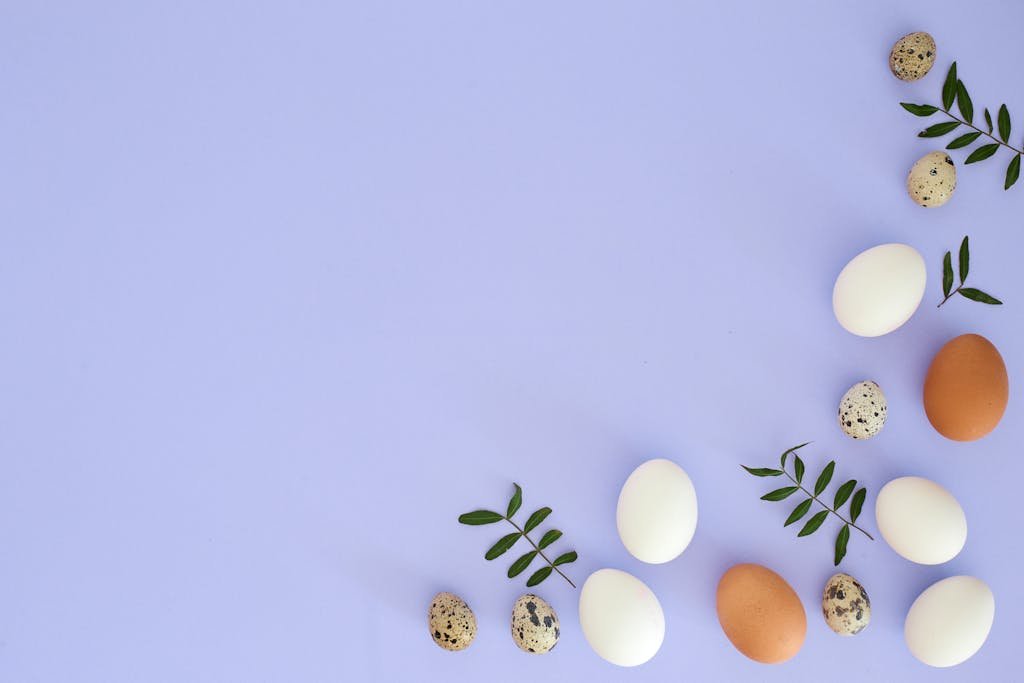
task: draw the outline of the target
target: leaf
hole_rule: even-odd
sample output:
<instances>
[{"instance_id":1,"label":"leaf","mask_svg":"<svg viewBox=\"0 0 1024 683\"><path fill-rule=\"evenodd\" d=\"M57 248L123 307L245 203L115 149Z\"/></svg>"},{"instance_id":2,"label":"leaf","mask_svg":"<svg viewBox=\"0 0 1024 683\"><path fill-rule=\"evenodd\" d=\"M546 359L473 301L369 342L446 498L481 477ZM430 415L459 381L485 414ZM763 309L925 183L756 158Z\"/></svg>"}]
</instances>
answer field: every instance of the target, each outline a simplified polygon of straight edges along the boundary
<instances>
[{"instance_id":1,"label":"leaf","mask_svg":"<svg viewBox=\"0 0 1024 683\"><path fill-rule=\"evenodd\" d=\"M527 533L538 526L552 511L550 507L544 507L534 512L528 519L524 527L524 533Z\"/></svg>"},{"instance_id":2,"label":"leaf","mask_svg":"<svg viewBox=\"0 0 1024 683\"><path fill-rule=\"evenodd\" d=\"M502 537L489 549L485 555L485 559L489 560L493 560L503 554L513 546L518 541L522 534L515 532Z\"/></svg>"},{"instance_id":3,"label":"leaf","mask_svg":"<svg viewBox=\"0 0 1024 683\"><path fill-rule=\"evenodd\" d=\"M810 508L814 499L808 498L796 506L783 525L788 526L794 523L806 515Z\"/></svg>"},{"instance_id":4,"label":"leaf","mask_svg":"<svg viewBox=\"0 0 1024 683\"><path fill-rule=\"evenodd\" d=\"M999 148L999 143L990 143L992 144L983 145L975 149L966 159L964 163L969 164L984 160L992 156Z\"/></svg>"},{"instance_id":5,"label":"leaf","mask_svg":"<svg viewBox=\"0 0 1024 683\"><path fill-rule=\"evenodd\" d=\"M961 124L957 121L951 121L935 124L928 127L919 133L917 137L926 138L939 137L949 133L957 128Z\"/></svg>"},{"instance_id":6,"label":"leaf","mask_svg":"<svg viewBox=\"0 0 1024 683\"><path fill-rule=\"evenodd\" d=\"M958 107L960 111L967 123L973 123L973 104L965 86L961 80L958 80L956 86Z\"/></svg>"},{"instance_id":7,"label":"leaf","mask_svg":"<svg viewBox=\"0 0 1024 683\"><path fill-rule=\"evenodd\" d=\"M508 504L506 515L507 518L511 519L518 510L520 509L522 501L522 489L518 484L514 483L515 491Z\"/></svg>"},{"instance_id":8,"label":"leaf","mask_svg":"<svg viewBox=\"0 0 1024 683\"><path fill-rule=\"evenodd\" d=\"M831 461L824 469L819 476L815 484L814 491L814 495L820 495L828 485L832 477L835 466L835 461Z\"/></svg>"},{"instance_id":9,"label":"leaf","mask_svg":"<svg viewBox=\"0 0 1024 683\"><path fill-rule=\"evenodd\" d=\"M951 108L955 99L958 80L957 75L956 62L953 62L947 74L942 91L943 108L947 110Z\"/></svg>"},{"instance_id":10,"label":"leaf","mask_svg":"<svg viewBox=\"0 0 1024 683\"><path fill-rule=\"evenodd\" d=\"M969 268L969 240L968 236L965 236L959 248L959 263L958 267L960 283L963 284L968 274Z\"/></svg>"},{"instance_id":11,"label":"leaf","mask_svg":"<svg viewBox=\"0 0 1024 683\"><path fill-rule=\"evenodd\" d=\"M525 570L537 555L539 551L531 550L520 557L509 567L507 574L508 578L513 578Z\"/></svg>"},{"instance_id":12,"label":"leaf","mask_svg":"<svg viewBox=\"0 0 1024 683\"><path fill-rule=\"evenodd\" d=\"M781 470L766 468L752 468L742 465L741 465L747 472L755 476L762 477L769 477L780 476L785 473Z\"/></svg>"},{"instance_id":13,"label":"leaf","mask_svg":"<svg viewBox=\"0 0 1024 683\"><path fill-rule=\"evenodd\" d=\"M780 458L780 465L782 469L785 469L787 459L788 455L806 446L812 442L806 442L796 446L792 447L784 452Z\"/></svg>"},{"instance_id":14,"label":"leaf","mask_svg":"<svg viewBox=\"0 0 1024 683\"><path fill-rule=\"evenodd\" d=\"M988 134L991 134L993 130L993 123L991 115L988 109L986 107L984 111L984 116L986 121Z\"/></svg>"},{"instance_id":15,"label":"leaf","mask_svg":"<svg viewBox=\"0 0 1024 683\"><path fill-rule=\"evenodd\" d=\"M847 553L847 546L850 536L850 529L849 525L844 524L837 537L835 547L835 557L834 562L835 566L838 566Z\"/></svg>"},{"instance_id":16,"label":"leaf","mask_svg":"<svg viewBox=\"0 0 1024 683\"><path fill-rule=\"evenodd\" d=\"M483 525L498 522L504 519L499 513L487 510L477 510L459 516L458 521L463 524L470 525Z\"/></svg>"},{"instance_id":17,"label":"leaf","mask_svg":"<svg viewBox=\"0 0 1024 683\"><path fill-rule=\"evenodd\" d=\"M557 557L553 562L553 566L558 566L563 564L567 564L573 562L577 559L578 555L575 551L569 551Z\"/></svg>"},{"instance_id":18,"label":"leaf","mask_svg":"<svg viewBox=\"0 0 1024 683\"><path fill-rule=\"evenodd\" d=\"M814 533L823 523L829 514L828 510L822 510L814 515L803 527L798 534L798 537L803 537Z\"/></svg>"},{"instance_id":19,"label":"leaf","mask_svg":"<svg viewBox=\"0 0 1024 683\"><path fill-rule=\"evenodd\" d=\"M943 280L942 284L943 288L943 293L945 297L949 297L951 291L954 278L951 262L951 254L948 250L944 256L943 267Z\"/></svg>"},{"instance_id":20,"label":"leaf","mask_svg":"<svg viewBox=\"0 0 1024 683\"><path fill-rule=\"evenodd\" d=\"M917 116L922 117L930 116L940 110L936 107L931 105L923 105L908 103L900 103L903 108L909 112Z\"/></svg>"},{"instance_id":21,"label":"leaf","mask_svg":"<svg viewBox=\"0 0 1024 683\"><path fill-rule=\"evenodd\" d=\"M998 128L1000 136L1004 142L1008 142L1011 130L1011 123L1007 108L1005 104L1002 104L998 112L997 117Z\"/></svg>"},{"instance_id":22,"label":"leaf","mask_svg":"<svg viewBox=\"0 0 1024 683\"><path fill-rule=\"evenodd\" d=\"M562 536L562 531L555 529L551 529L544 534L538 544L539 548L543 549L552 544Z\"/></svg>"},{"instance_id":23,"label":"leaf","mask_svg":"<svg viewBox=\"0 0 1024 683\"><path fill-rule=\"evenodd\" d=\"M968 146L974 142L981 134L981 132L974 132L968 133L953 139L946 147L946 149L956 149Z\"/></svg>"},{"instance_id":24,"label":"leaf","mask_svg":"<svg viewBox=\"0 0 1024 683\"><path fill-rule=\"evenodd\" d=\"M803 462L799 457L800 456L795 456L795 460L794 465L796 475L797 483L801 483L805 470L805 466Z\"/></svg>"},{"instance_id":25,"label":"leaf","mask_svg":"<svg viewBox=\"0 0 1024 683\"><path fill-rule=\"evenodd\" d=\"M974 288L962 288L959 291L962 296L974 301L991 305L1002 305L1003 302L991 296L986 293Z\"/></svg>"},{"instance_id":26,"label":"leaf","mask_svg":"<svg viewBox=\"0 0 1024 683\"><path fill-rule=\"evenodd\" d=\"M774 490L762 496L760 500L773 501L779 501L783 500L799 490L799 487L795 486L790 486Z\"/></svg>"},{"instance_id":27,"label":"leaf","mask_svg":"<svg viewBox=\"0 0 1024 683\"><path fill-rule=\"evenodd\" d=\"M842 485L837 491L835 495L833 508L838 511L843 504L847 501L854 490L856 486L856 480L849 480Z\"/></svg>"},{"instance_id":28,"label":"leaf","mask_svg":"<svg viewBox=\"0 0 1024 683\"><path fill-rule=\"evenodd\" d=\"M1004 190L1008 190L1012 186L1013 186L1019 177L1020 173L1021 159L1021 155L1017 154L1013 158L1007 168L1004 187Z\"/></svg>"},{"instance_id":29,"label":"leaf","mask_svg":"<svg viewBox=\"0 0 1024 683\"><path fill-rule=\"evenodd\" d=\"M551 566L546 566L539 569L530 576L526 584L527 587L532 587L537 585L544 581L553 571Z\"/></svg>"},{"instance_id":30,"label":"leaf","mask_svg":"<svg viewBox=\"0 0 1024 683\"><path fill-rule=\"evenodd\" d=\"M851 522L855 522L859 516L866 498L867 493L866 488L861 488L855 493L851 502L850 509Z\"/></svg>"}]
</instances>

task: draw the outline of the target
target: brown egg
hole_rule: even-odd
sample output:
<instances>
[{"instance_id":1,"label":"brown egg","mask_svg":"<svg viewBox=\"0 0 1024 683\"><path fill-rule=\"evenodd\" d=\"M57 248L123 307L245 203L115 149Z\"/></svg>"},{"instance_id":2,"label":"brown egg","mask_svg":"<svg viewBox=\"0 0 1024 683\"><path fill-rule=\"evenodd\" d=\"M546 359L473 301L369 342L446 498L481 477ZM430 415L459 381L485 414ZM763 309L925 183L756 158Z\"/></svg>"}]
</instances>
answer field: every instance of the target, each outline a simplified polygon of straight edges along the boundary
<instances>
[{"instance_id":1,"label":"brown egg","mask_svg":"<svg viewBox=\"0 0 1024 683\"><path fill-rule=\"evenodd\" d=\"M721 577L717 590L717 612L720 623L727 637L741 653L758 662L771 664L784 662L796 655L802 646L806 633L806 615L798 596L783 578L766 567L754 564L740 564L732 567Z\"/></svg>"},{"instance_id":2,"label":"brown egg","mask_svg":"<svg viewBox=\"0 0 1024 683\"><path fill-rule=\"evenodd\" d=\"M941 348L932 361L925 380L923 396L925 411L931 423L938 432L949 439L960 441L972 441L982 438L995 428L1004 414L1008 400L1008 379L1006 367L1000 354L993 344L980 335L968 334L953 338Z\"/></svg>"}]
</instances>

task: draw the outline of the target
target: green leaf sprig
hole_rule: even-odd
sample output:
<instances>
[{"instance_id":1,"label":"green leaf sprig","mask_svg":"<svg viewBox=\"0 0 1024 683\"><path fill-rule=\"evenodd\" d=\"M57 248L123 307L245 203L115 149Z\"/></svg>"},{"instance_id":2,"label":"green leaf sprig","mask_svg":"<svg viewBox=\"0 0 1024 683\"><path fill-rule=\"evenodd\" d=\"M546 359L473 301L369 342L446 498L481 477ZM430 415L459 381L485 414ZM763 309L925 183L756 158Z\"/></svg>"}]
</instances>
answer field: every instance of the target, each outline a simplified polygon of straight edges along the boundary
<instances>
[{"instance_id":1,"label":"green leaf sprig","mask_svg":"<svg viewBox=\"0 0 1024 683\"><path fill-rule=\"evenodd\" d=\"M963 126L972 130L951 140L945 148L950 150L967 147L983 136L993 141L977 147L968 155L964 163L971 164L990 158L1003 146L1012 151L1013 155L1006 169L1004 184L1005 191L1016 183L1020 174L1021 160L1024 150L1012 146L1009 142L1012 128L1010 116L1006 105L1002 104L998 109L995 126L988 108L984 108L985 130L973 125L974 106L966 87L957 74L957 65L954 61L947 74L942 90L942 106L901 102L901 107L918 117L928 117L940 111L953 120L931 125L919 133L918 137L926 138L941 137ZM960 117L952 112L954 101L957 105ZM993 135L994 129L998 130L999 138Z\"/></svg>"},{"instance_id":2,"label":"green leaf sprig","mask_svg":"<svg viewBox=\"0 0 1024 683\"><path fill-rule=\"evenodd\" d=\"M548 565L533 572L527 581L527 587L536 586L550 576L553 571L558 573L575 589L575 585L558 567L575 561L579 557L575 551L564 552L552 561L545 554L543 550L563 536L559 529L549 529L542 536L539 542L535 543L528 534L542 523L552 511L550 507L543 507L532 513L522 528L512 519L522 504L522 488L514 483L515 491L507 506L506 515L488 510L476 510L459 516L458 521L466 525L483 525L506 521L517 531L501 537L485 554L485 560L494 560L512 548L520 538L524 538L533 546L533 550L527 552L514 561L506 573L510 580L523 572L539 555Z\"/></svg>"},{"instance_id":3,"label":"green leaf sprig","mask_svg":"<svg viewBox=\"0 0 1024 683\"><path fill-rule=\"evenodd\" d=\"M802 485L806 466L796 452L806 446L809 442L787 449L780 457L780 469L770 468L753 468L741 465L747 472L756 477L776 477L786 475L795 485L778 488L763 495L760 499L773 502L785 500L799 491L806 495L806 499L797 505L786 520L783 526L788 526L804 518L811 509L814 503L818 503L823 509L817 512L806 522L798 533L798 537L809 536L820 528L831 513L843 522L835 542L834 564L838 566L846 554L852 526L873 541L871 534L855 524L861 512L868 492L864 487L857 489L857 480L848 480L837 489L831 507L819 498L831 482L835 468L835 461L830 461L816 479L812 492ZM794 475L790 475L786 468L789 455L793 455ZM840 510L850 501L849 518L844 517Z\"/></svg>"},{"instance_id":4,"label":"green leaf sprig","mask_svg":"<svg viewBox=\"0 0 1024 683\"><path fill-rule=\"evenodd\" d=\"M943 267L943 279L942 283L944 299L937 305L940 307L953 296L958 293L962 296L970 300L991 305L1003 305L1001 301L978 289L964 286L969 270L970 257L969 250L968 236L965 236L960 246L958 267L959 285L954 291L952 287L954 282L954 275L952 264L951 252L947 251L944 256Z\"/></svg>"}]
</instances>

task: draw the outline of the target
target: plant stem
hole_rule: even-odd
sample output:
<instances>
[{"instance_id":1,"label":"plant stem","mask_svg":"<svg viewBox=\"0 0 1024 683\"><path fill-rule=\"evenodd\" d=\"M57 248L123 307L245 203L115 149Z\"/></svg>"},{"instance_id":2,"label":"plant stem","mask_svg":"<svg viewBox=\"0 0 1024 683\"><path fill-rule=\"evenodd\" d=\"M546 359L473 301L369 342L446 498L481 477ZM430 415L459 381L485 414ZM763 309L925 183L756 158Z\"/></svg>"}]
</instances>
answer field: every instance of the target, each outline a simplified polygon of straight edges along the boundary
<instances>
[{"instance_id":1,"label":"plant stem","mask_svg":"<svg viewBox=\"0 0 1024 683\"><path fill-rule=\"evenodd\" d=\"M1000 145L1006 147L1014 152L1018 155L1024 155L1024 151L1016 148L990 134L968 122L956 116L946 109L940 107L939 109L949 117L955 120L963 125L967 126L984 135Z\"/></svg>"},{"instance_id":2,"label":"plant stem","mask_svg":"<svg viewBox=\"0 0 1024 683\"><path fill-rule=\"evenodd\" d=\"M956 294L960 292L960 291L964 285L962 284L950 292L950 294L945 297L937 306L937 308L940 307Z\"/></svg>"},{"instance_id":3,"label":"plant stem","mask_svg":"<svg viewBox=\"0 0 1024 683\"><path fill-rule=\"evenodd\" d=\"M576 588L575 584L556 566L553 564L539 547L527 534L520 526L507 517L504 517L515 529L521 533L522 537L526 539L535 549L538 553L547 563L550 566L570 584L574 588Z\"/></svg>"},{"instance_id":4,"label":"plant stem","mask_svg":"<svg viewBox=\"0 0 1024 683\"><path fill-rule=\"evenodd\" d=\"M787 477L805 493L827 510L841 519L846 524L856 529L873 541L874 539L870 534L851 521L848 520L831 507L822 502L817 496L806 489L793 477L787 471L783 470Z\"/></svg>"}]
</instances>

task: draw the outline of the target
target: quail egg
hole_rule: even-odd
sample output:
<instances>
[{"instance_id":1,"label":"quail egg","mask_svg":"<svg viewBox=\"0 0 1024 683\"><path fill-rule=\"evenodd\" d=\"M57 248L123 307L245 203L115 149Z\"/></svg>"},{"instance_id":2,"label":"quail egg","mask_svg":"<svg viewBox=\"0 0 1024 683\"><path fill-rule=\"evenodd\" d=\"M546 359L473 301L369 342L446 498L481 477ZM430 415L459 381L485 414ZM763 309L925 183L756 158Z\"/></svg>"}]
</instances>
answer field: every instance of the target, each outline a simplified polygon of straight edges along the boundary
<instances>
[{"instance_id":1,"label":"quail egg","mask_svg":"<svg viewBox=\"0 0 1024 683\"><path fill-rule=\"evenodd\" d=\"M899 80L910 82L919 80L929 72L936 60L936 45L932 36L925 32L916 32L904 36L898 40L891 50L889 61L890 69Z\"/></svg>"},{"instance_id":2,"label":"quail egg","mask_svg":"<svg viewBox=\"0 0 1024 683\"><path fill-rule=\"evenodd\" d=\"M873 381L864 381L858 383L849 389L841 399L838 411L838 418L839 424L844 433L855 439L868 439L879 433L885 424L887 416L887 403L886 398L878 384Z\"/></svg>"},{"instance_id":3,"label":"quail egg","mask_svg":"<svg viewBox=\"0 0 1024 683\"><path fill-rule=\"evenodd\" d=\"M513 607L511 626L512 637L518 647L525 652L540 654L547 653L557 645L560 635L560 627L557 615L553 608L541 598L533 594L524 594L518 598Z\"/></svg>"},{"instance_id":4,"label":"quail egg","mask_svg":"<svg viewBox=\"0 0 1024 683\"><path fill-rule=\"evenodd\" d=\"M860 633L870 623L871 609L870 600L865 589L851 576L841 572L832 576L825 585L822 601L822 609L825 621L830 628L839 635L850 636Z\"/></svg>"},{"instance_id":5,"label":"quail egg","mask_svg":"<svg viewBox=\"0 0 1024 683\"><path fill-rule=\"evenodd\" d=\"M922 207L935 207L942 206L951 198L956 187L956 167L950 156L943 151L936 151L928 154L918 160L912 167L908 175L907 184L908 193L913 200Z\"/></svg>"},{"instance_id":6,"label":"quail egg","mask_svg":"<svg viewBox=\"0 0 1024 683\"><path fill-rule=\"evenodd\" d=\"M428 614L429 629L434 642L441 648L451 651L457 651L465 649L472 643L477 631L477 622L474 614L466 602L456 595L449 592L440 592L432 599Z\"/></svg>"}]
</instances>

